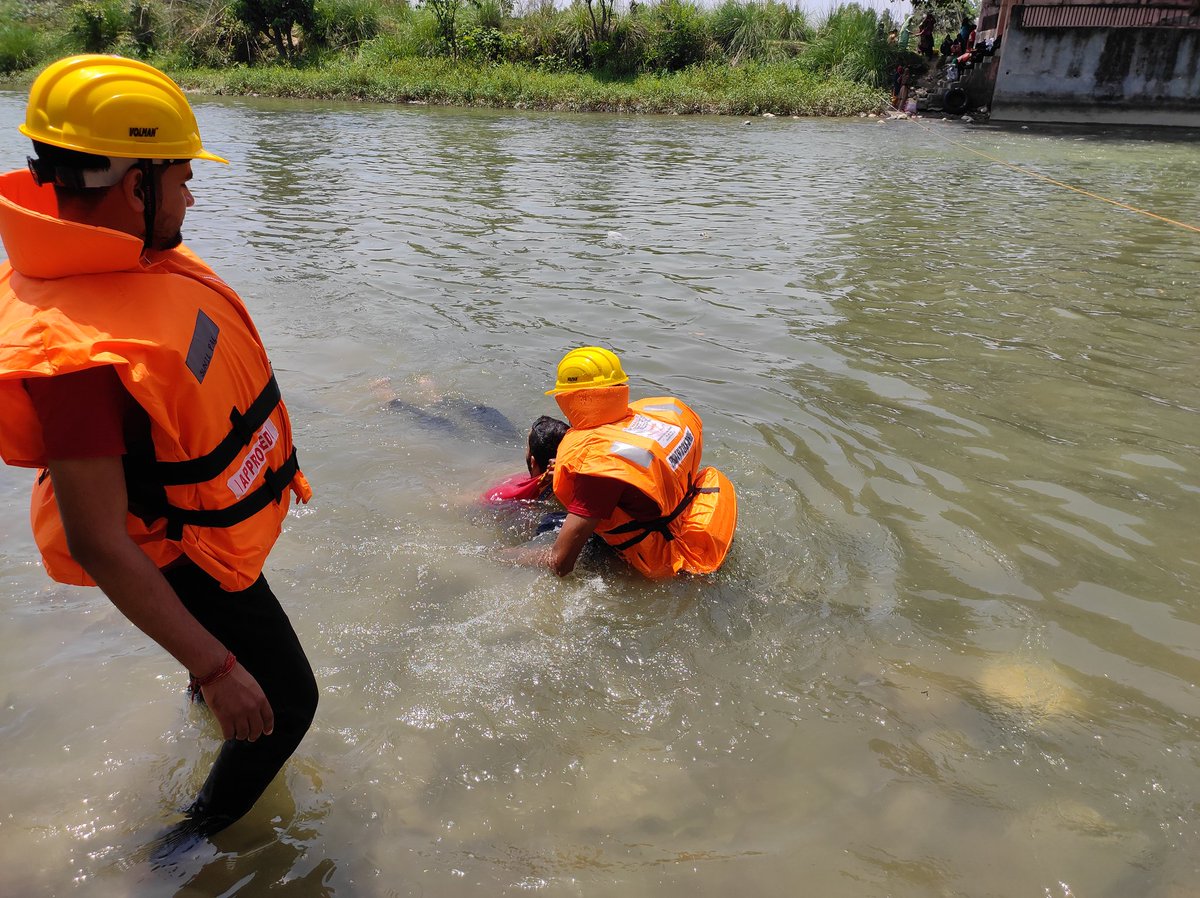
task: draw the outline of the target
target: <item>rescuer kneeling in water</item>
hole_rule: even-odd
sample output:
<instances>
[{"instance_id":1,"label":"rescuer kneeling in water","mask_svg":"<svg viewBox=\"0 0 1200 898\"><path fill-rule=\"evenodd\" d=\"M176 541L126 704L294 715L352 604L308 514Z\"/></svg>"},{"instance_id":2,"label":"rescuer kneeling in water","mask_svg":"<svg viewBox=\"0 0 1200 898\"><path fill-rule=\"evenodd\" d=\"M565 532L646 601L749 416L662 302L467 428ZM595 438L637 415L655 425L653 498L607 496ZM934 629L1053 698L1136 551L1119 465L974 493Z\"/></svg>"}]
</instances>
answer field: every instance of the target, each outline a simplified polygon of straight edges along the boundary
<instances>
[{"instance_id":1,"label":"rescuer kneeling in water","mask_svg":"<svg viewBox=\"0 0 1200 898\"><path fill-rule=\"evenodd\" d=\"M558 448L553 471L553 491L568 513L554 545L547 550L520 549L511 555L521 562L547 566L560 577L570 573L589 538L597 533L620 557L649 578L664 578L683 572L700 574L715 571L727 556L736 524L736 497L731 482L715 468L701 468L702 425L698 416L682 401L669 397L648 398L629 404L628 379L616 354L599 347L583 347L567 353L558 366L556 384L550 391L571 425Z\"/></svg>"},{"instance_id":2,"label":"rescuer kneeling in water","mask_svg":"<svg viewBox=\"0 0 1200 898\"><path fill-rule=\"evenodd\" d=\"M189 186L192 159L226 162L203 148L190 104L174 82L148 64L113 56L83 55L54 62L32 84L23 133L34 141L35 156L26 168L0 176L0 236L10 259L0 266L0 453L8 464L41 469L33 488L32 525L48 575L63 583L100 586L120 612L191 671L190 692L206 700L226 740L186 820L163 847L187 843L228 826L250 809L298 745L312 721L319 694L309 663L288 619L261 573L294 494L305 502L312 493L298 467L290 423L267 354L240 297L180 242L184 216L194 201Z\"/></svg>"}]
</instances>

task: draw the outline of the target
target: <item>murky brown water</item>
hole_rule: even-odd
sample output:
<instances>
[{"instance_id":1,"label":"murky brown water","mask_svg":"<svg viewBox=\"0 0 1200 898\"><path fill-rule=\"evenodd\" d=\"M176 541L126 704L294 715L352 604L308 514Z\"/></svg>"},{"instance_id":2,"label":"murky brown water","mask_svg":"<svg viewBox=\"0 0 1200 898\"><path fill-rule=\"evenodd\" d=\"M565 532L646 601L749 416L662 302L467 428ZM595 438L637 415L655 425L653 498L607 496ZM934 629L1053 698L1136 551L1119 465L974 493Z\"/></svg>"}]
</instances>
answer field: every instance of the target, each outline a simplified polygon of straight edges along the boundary
<instances>
[{"instance_id":1,"label":"murky brown water","mask_svg":"<svg viewBox=\"0 0 1200 898\"><path fill-rule=\"evenodd\" d=\"M268 570L315 664L324 695L315 727L265 799L210 852L171 871L150 871L137 853L199 786L218 741L214 724L183 702L183 673L94 592L51 585L33 559L25 509L29 473L0 470L0 796L0 893L7 895L571 895L1072 896L1200 896L1200 572L1196 523L1200 503L1199 236L1068 193L976 159L939 134L1169 217L1200 223L1197 142L843 121L588 117L233 101L198 107L206 142L235 164L198 166L188 240L244 294L271 349L318 499L290 521ZM541 393L561 352L586 341L620 350L637 394L677 393L704 414L707 456L739 486L742 516L732 559L713 580L650 585L603 565L564 580L499 564L493 550L523 540L522 522L480 513L469 497L522 462L518 443L482 430L453 435L381 405L373 379L427 409L448 395L500 408L519 428L555 407ZM27 152L15 130L23 98L0 96L0 151L15 167Z\"/></svg>"}]
</instances>

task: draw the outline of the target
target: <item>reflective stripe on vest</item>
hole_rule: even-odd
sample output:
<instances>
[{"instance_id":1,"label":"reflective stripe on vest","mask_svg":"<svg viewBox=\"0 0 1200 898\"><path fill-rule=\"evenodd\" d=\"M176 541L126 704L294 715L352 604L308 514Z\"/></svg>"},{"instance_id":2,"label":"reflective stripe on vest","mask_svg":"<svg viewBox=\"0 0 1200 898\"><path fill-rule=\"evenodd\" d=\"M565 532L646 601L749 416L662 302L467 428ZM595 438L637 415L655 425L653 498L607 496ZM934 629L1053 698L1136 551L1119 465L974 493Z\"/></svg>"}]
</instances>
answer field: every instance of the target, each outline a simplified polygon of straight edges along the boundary
<instances>
[{"instance_id":1,"label":"reflective stripe on vest","mask_svg":"<svg viewBox=\"0 0 1200 898\"><path fill-rule=\"evenodd\" d=\"M666 404L645 404L638 407L643 411L654 411L668 413L672 413L682 415L684 410L677 404L671 402Z\"/></svg>"},{"instance_id":2,"label":"reflective stripe on vest","mask_svg":"<svg viewBox=\"0 0 1200 898\"><path fill-rule=\"evenodd\" d=\"M610 445L609 454L623 458L644 469L649 469L653 461L653 454L647 449L622 442L615 441Z\"/></svg>"}]
</instances>

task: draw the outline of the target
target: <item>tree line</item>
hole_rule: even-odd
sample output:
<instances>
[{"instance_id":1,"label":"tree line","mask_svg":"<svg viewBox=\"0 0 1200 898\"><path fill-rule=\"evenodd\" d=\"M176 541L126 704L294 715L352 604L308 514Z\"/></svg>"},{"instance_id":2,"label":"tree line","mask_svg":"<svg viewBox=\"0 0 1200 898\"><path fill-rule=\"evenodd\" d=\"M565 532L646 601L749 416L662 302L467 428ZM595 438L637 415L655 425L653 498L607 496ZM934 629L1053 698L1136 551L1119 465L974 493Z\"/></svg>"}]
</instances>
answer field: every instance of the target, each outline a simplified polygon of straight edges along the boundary
<instances>
[{"instance_id":1,"label":"tree line","mask_svg":"<svg viewBox=\"0 0 1200 898\"><path fill-rule=\"evenodd\" d=\"M610 77L673 72L701 63L739 64L793 59L805 69L878 86L902 54L885 37L895 25L888 15L850 3L817 20L799 6L776 0L726 0L714 7L702 7L689 0L631 0L621 9L614 0L577 0L562 9L551 0L536 0L517 10L512 0L317 0L74 0L70 2L0 1L0 71L11 72L32 68L70 52L110 52L150 59L167 68L218 68L235 64L311 66L351 53L381 64L400 58L442 56L483 65L510 62L548 70L591 72ZM966 0L936 0L940 18L954 19Z\"/></svg>"}]
</instances>

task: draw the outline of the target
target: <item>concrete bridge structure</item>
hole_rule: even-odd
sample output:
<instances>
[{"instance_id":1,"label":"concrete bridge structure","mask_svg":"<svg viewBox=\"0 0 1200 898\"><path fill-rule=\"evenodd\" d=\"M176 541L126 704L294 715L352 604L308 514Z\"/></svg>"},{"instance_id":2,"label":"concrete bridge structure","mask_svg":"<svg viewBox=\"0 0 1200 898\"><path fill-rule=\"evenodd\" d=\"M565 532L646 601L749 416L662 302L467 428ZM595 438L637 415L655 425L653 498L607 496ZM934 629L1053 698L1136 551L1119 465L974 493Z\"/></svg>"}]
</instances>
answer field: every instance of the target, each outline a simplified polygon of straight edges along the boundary
<instances>
[{"instance_id":1,"label":"concrete bridge structure","mask_svg":"<svg viewBox=\"0 0 1200 898\"><path fill-rule=\"evenodd\" d=\"M1145 3L1056 0L984 0L976 40L999 39L999 50L986 67L984 98L989 92L992 121L1061 122L1200 127L1200 0L1154 0Z\"/></svg>"}]
</instances>

